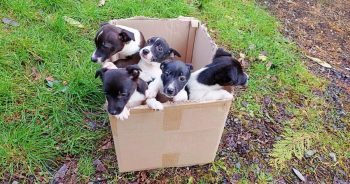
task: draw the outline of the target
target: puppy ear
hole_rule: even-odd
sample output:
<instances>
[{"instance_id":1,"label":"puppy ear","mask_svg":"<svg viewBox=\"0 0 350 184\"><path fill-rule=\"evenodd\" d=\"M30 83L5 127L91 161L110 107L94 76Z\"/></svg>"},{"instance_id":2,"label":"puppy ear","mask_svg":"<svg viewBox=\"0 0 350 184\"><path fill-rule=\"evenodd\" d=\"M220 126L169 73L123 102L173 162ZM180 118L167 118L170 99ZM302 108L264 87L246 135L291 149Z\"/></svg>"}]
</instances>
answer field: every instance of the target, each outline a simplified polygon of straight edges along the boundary
<instances>
[{"instance_id":1,"label":"puppy ear","mask_svg":"<svg viewBox=\"0 0 350 184\"><path fill-rule=\"evenodd\" d=\"M173 58L176 56L181 57L180 53L174 49L172 48L170 48L169 51L170 57Z\"/></svg>"},{"instance_id":2,"label":"puppy ear","mask_svg":"<svg viewBox=\"0 0 350 184\"><path fill-rule=\"evenodd\" d=\"M102 69L97 70L95 74L95 78L100 77L103 81L103 77L104 73L109 69L105 68L100 68Z\"/></svg>"},{"instance_id":3,"label":"puppy ear","mask_svg":"<svg viewBox=\"0 0 350 184\"><path fill-rule=\"evenodd\" d=\"M126 69L128 73L131 77L133 80L137 80L139 76L141 71L142 71L140 67L136 64L132 65L130 65L126 67Z\"/></svg>"},{"instance_id":4,"label":"puppy ear","mask_svg":"<svg viewBox=\"0 0 350 184\"><path fill-rule=\"evenodd\" d=\"M173 61L170 59L166 59L168 60L163 61L160 66L160 69L163 70L163 68L169 63Z\"/></svg>"},{"instance_id":5,"label":"puppy ear","mask_svg":"<svg viewBox=\"0 0 350 184\"><path fill-rule=\"evenodd\" d=\"M124 42L130 42L128 41L133 40L135 41L134 33L131 32L124 29L123 28L120 34L119 32L119 36L120 40L122 40Z\"/></svg>"},{"instance_id":6,"label":"puppy ear","mask_svg":"<svg viewBox=\"0 0 350 184\"><path fill-rule=\"evenodd\" d=\"M109 22L102 22L101 24L100 22L100 27L104 26L105 25L109 24Z\"/></svg>"},{"instance_id":7,"label":"puppy ear","mask_svg":"<svg viewBox=\"0 0 350 184\"><path fill-rule=\"evenodd\" d=\"M220 57L223 56L228 56L232 57L231 53L230 53L226 51L222 48L218 48L215 55L214 54L214 58Z\"/></svg>"},{"instance_id":8,"label":"puppy ear","mask_svg":"<svg viewBox=\"0 0 350 184\"><path fill-rule=\"evenodd\" d=\"M193 70L193 66L190 64L186 64L186 65L189 69L190 71Z\"/></svg>"}]
</instances>

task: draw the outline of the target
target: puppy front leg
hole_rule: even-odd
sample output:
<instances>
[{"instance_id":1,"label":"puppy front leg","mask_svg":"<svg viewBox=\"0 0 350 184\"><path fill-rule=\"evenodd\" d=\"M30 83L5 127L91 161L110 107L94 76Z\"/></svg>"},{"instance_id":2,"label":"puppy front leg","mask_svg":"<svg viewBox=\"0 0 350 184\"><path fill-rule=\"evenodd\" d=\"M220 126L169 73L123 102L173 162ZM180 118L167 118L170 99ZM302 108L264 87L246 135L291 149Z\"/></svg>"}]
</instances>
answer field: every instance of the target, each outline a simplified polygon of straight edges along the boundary
<instances>
[{"instance_id":1,"label":"puppy front leg","mask_svg":"<svg viewBox=\"0 0 350 184\"><path fill-rule=\"evenodd\" d=\"M187 90L182 89L173 99L174 103L175 102L185 101L188 100L188 95L186 91Z\"/></svg>"},{"instance_id":2,"label":"puppy front leg","mask_svg":"<svg viewBox=\"0 0 350 184\"><path fill-rule=\"evenodd\" d=\"M157 78L152 82L148 85L148 88L145 93L147 99L148 98L156 98L157 95L162 85L162 82L160 77Z\"/></svg>"},{"instance_id":3,"label":"puppy front leg","mask_svg":"<svg viewBox=\"0 0 350 184\"><path fill-rule=\"evenodd\" d=\"M117 117L115 118L122 120L122 121L128 119L128 118L130 114L130 109L129 109L126 107L124 107L123 111L119 114L114 116Z\"/></svg>"}]
</instances>

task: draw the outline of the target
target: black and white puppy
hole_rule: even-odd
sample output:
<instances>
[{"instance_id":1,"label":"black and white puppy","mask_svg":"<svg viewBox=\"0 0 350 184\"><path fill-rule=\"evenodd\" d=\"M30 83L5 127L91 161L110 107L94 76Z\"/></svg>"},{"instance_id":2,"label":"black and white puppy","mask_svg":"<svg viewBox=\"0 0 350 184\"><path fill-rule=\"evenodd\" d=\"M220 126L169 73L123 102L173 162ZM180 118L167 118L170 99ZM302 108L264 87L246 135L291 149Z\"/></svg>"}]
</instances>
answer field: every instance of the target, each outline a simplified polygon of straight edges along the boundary
<instances>
[{"instance_id":1,"label":"black and white puppy","mask_svg":"<svg viewBox=\"0 0 350 184\"><path fill-rule=\"evenodd\" d=\"M189 81L187 85L187 89L189 93L189 100L202 100L200 101L209 100L232 99L233 95L224 89L224 86L229 86L246 85L248 81L248 75L244 72L240 63L235 59L234 59L230 53L221 48L219 48L216 52L212 63L192 73Z\"/></svg>"},{"instance_id":2,"label":"black and white puppy","mask_svg":"<svg viewBox=\"0 0 350 184\"><path fill-rule=\"evenodd\" d=\"M118 68L126 67L127 65L136 64L139 62L140 58L139 54L139 50L144 46L145 42L143 35L140 31L132 28L120 25L114 25L107 23L103 23L100 29L97 33L95 37L95 41L96 49L92 55L91 59L93 62L102 63L102 64L106 61L114 62ZM120 55L119 56L119 60L115 61L116 59L116 54Z\"/></svg>"},{"instance_id":3,"label":"black and white puppy","mask_svg":"<svg viewBox=\"0 0 350 184\"><path fill-rule=\"evenodd\" d=\"M150 108L162 111L163 107L162 103L169 101L177 102L184 101L188 100L188 95L185 89L185 87L191 75L191 70L193 69L192 65L188 64L178 60L174 60L168 59L161 63L160 67L162 71L161 77L156 78L154 82L150 83L149 88L146 92L146 96L147 98L146 103Z\"/></svg>"},{"instance_id":4,"label":"black and white puppy","mask_svg":"<svg viewBox=\"0 0 350 184\"><path fill-rule=\"evenodd\" d=\"M107 110L109 114L116 116L117 119L123 120L127 119L130 114L129 108L137 106L142 104L146 100L145 93L148 87L147 84L143 80L139 79L139 77L141 70L137 65L130 65L125 68L115 69L103 68L97 71L96 70L95 78L100 77L103 83L103 90L105 94L108 105L107 106Z\"/></svg>"},{"instance_id":5,"label":"black and white puppy","mask_svg":"<svg viewBox=\"0 0 350 184\"><path fill-rule=\"evenodd\" d=\"M139 53L141 57L141 59L139 63L138 64L142 70L140 77L140 78L149 83L160 76L162 72L160 68L160 66L161 62L170 57L174 57L175 55L179 57L181 57L181 55L174 49L169 47L169 45L166 41L166 40L160 37L151 37L151 38L147 40L146 46L141 49Z\"/></svg>"}]
</instances>

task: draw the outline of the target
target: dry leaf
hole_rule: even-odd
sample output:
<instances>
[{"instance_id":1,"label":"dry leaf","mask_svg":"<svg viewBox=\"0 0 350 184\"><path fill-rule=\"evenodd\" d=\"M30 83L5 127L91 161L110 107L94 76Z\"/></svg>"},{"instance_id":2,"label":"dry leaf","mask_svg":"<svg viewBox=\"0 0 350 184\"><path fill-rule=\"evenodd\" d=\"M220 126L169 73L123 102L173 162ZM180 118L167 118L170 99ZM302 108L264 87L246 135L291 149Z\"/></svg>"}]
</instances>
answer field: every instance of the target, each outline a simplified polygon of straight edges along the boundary
<instances>
[{"instance_id":1,"label":"dry leaf","mask_svg":"<svg viewBox=\"0 0 350 184\"><path fill-rule=\"evenodd\" d=\"M267 60L267 56L263 55L264 54L259 54L258 59L262 61L266 61Z\"/></svg>"},{"instance_id":2,"label":"dry leaf","mask_svg":"<svg viewBox=\"0 0 350 184\"><path fill-rule=\"evenodd\" d=\"M51 76L49 76L44 79L47 81L53 82L55 79Z\"/></svg>"},{"instance_id":3,"label":"dry leaf","mask_svg":"<svg viewBox=\"0 0 350 184\"><path fill-rule=\"evenodd\" d=\"M107 170L103 164L99 159L97 159L92 163L95 165L96 169L96 171L101 172L103 172L107 171Z\"/></svg>"},{"instance_id":4,"label":"dry leaf","mask_svg":"<svg viewBox=\"0 0 350 184\"><path fill-rule=\"evenodd\" d=\"M13 26L17 26L15 27L19 26L19 23L11 19L7 18L3 18L2 21L5 25L6 24Z\"/></svg>"},{"instance_id":5,"label":"dry leaf","mask_svg":"<svg viewBox=\"0 0 350 184\"><path fill-rule=\"evenodd\" d=\"M243 53L239 53L240 58L245 59L246 55Z\"/></svg>"},{"instance_id":6,"label":"dry leaf","mask_svg":"<svg viewBox=\"0 0 350 184\"><path fill-rule=\"evenodd\" d=\"M105 2L105 0L100 0L98 5L99 7L104 6Z\"/></svg>"},{"instance_id":7,"label":"dry leaf","mask_svg":"<svg viewBox=\"0 0 350 184\"><path fill-rule=\"evenodd\" d=\"M36 80L40 79L41 76L37 69L34 67L32 67L31 72L32 70L31 76L32 74L33 80L37 81Z\"/></svg>"},{"instance_id":8,"label":"dry leaf","mask_svg":"<svg viewBox=\"0 0 350 184\"><path fill-rule=\"evenodd\" d=\"M293 171L300 180L304 182L306 181L305 177L296 169L294 168L292 168Z\"/></svg>"},{"instance_id":9,"label":"dry leaf","mask_svg":"<svg viewBox=\"0 0 350 184\"><path fill-rule=\"evenodd\" d=\"M270 60L266 65L267 70L269 70L273 64Z\"/></svg>"},{"instance_id":10,"label":"dry leaf","mask_svg":"<svg viewBox=\"0 0 350 184\"><path fill-rule=\"evenodd\" d=\"M64 20L71 25L81 28L85 27L82 25L84 24L82 24L78 21L74 19L67 16L64 16Z\"/></svg>"},{"instance_id":11,"label":"dry leaf","mask_svg":"<svg viewBox=\"0 0 350 184\"><path fill-rule=\"evenodd\" d=\"M322 59L312 57L307 55L305 56L310 59L315 62L316 62L322 66L328 68L332 68L332 66L326 62L321 60Z\"/></svg>"},{"instance_id":12,"label":"dry leaf","mask_svg":"<svg viewBox=\"0 0 350 184\"><path fill-rule=\"evenodd\" d=\"M107 149L111 149L113 147L111 142L109 141L101 147L101 149L106 150Z\"/></svg>"}]
</instances>

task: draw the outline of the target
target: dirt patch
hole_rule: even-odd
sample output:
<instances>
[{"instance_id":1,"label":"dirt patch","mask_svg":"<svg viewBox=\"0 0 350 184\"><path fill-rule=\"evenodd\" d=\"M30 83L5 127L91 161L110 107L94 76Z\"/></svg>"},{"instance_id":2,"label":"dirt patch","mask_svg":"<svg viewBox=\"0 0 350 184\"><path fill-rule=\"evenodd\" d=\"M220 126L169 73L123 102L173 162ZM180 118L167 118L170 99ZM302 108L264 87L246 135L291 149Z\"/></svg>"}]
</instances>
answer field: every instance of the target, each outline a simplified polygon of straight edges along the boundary
<instances>
[{"instance_id":1,"label":"dirt patch","mask_svg":"<svg viewBox=\"0 0 350 184\"><path fill-rule=\"evenodd\" d=\"M312 72L325 77L345 90L345 92L350 93L350 1L346 0L336 0L332 1L328 0L310 0L306 1L302 0L296 0L292 1L286 0L268 0L259 2L265 6L282 22L283 26L282 31L289 40L293 40L304 54L318 58L330 64L334 69L326 69L310 60L305 57L304 59Z\"/></svg>"}]
</instances>

